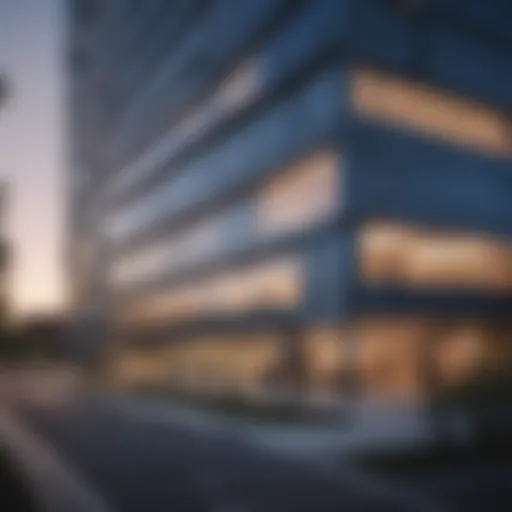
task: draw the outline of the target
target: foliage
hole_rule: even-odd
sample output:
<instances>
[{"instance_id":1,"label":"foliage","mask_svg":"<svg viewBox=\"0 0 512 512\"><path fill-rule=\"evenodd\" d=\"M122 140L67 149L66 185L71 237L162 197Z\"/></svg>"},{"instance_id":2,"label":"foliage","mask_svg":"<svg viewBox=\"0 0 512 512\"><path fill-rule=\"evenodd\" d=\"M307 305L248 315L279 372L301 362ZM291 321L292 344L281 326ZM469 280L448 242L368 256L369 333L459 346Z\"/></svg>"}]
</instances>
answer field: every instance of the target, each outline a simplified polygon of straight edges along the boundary
<instances>
[{"instance_id":1,"label":"foliage","mask_svg":"<svg viewBox=\"0 0 512 512\"><path fill-rule=\"evenodd\" d=\"M52 357L53 350L41 339L27 335L22 329L16 328L8 328L0 330L0 362L13 363L22 362L35 359L37 360Z\"/></svg>"}]
</instances>

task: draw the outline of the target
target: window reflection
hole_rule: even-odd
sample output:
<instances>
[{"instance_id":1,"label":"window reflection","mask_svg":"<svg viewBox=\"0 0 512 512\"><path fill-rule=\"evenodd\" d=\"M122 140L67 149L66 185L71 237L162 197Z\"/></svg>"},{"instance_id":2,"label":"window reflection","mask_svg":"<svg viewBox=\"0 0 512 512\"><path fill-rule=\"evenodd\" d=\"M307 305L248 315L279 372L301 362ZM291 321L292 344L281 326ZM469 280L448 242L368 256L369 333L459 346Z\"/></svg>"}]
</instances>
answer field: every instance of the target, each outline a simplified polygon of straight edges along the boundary
<instances>
[{"instance_id":1,"label":"window reflection","mask_svg":"<svg viewBox=\"0 0 512 512\"><path fill-rule=\"evenodd\" d=\"M172 235L168 238L125 257L118 263L112 267L111 276L113 282L119 284L127 284L150 278L183 266L210 261L221 253L225 256L231 251L243 250L271 239L278 235L288 235L311 228L334 213L339 202L339 186L337 178L337 157L334 151L326 149L309 154L293 164L282 168L256 192L256 213L253 219L246 215L246 200L235 204L205 220L201 220L183 233ZM244 222L246 230L236 229L244 233L235 234L232 228L241 218ZM237 243L240 239L244 242L241 246Z\"/></svg>"},{"instance_id":2,"label":"window reflection","mask_svg":"<svg viewBox=\"0 0 512 512\"><path fill-rule=\"evenodd\" d=\"M220 230L222 226L219 219L213 218L199 224L186 232L155 243L124 258L117 264L112 266L111 278L114 283L121 284L130 284L165 272L179 265L192 264L200 260L204 255L215 256L216 250L219 249Z\"/></svg>"},{"instance_id":3,"label":"window reflection","mask_svg":"<svg viewBox=\"0 0 512 512\"><path fill-rule=\"evenodd\" d=\"M317 141L315 133L332 126L335 121L335 110L330 109L328 100L336 82L332 73L327 72L320 75L313 84L295 93L284 101L274 106L256 119L252 119L249 123L219 145L209 150L207 155L201 155L184 164L178 175L171 173L167 180L140 197L130 205L112 213L107 221L107 237L117 240L135 235L143 229L165 218L194 208L241 186L260 174L268 171L274 165L280 165L289 154L297 151L297 144L308 145ZM306 123L315 123L316 130L305 129ZM254 155L250 160L245 155ZM261 147L265 147L265 152L261 152Z\"/></svg>"},{"instance_id":4,"label":"window reflection","mask_svg":"<svg viewBox=\"0 0 512 512\"><path fill-rule=\"evenodd\" d=\"M188 144L192 143L195 138L199 138L227 117L237 113L254 99L259 88L259 63L255 60L249 60L241 64L224 79L219 86L207 99L189 111L165 134L134 162L118 173L109 185L109 194L116 195L121 193L141 178L151 174Z\"/></svg>"}]
</instances>

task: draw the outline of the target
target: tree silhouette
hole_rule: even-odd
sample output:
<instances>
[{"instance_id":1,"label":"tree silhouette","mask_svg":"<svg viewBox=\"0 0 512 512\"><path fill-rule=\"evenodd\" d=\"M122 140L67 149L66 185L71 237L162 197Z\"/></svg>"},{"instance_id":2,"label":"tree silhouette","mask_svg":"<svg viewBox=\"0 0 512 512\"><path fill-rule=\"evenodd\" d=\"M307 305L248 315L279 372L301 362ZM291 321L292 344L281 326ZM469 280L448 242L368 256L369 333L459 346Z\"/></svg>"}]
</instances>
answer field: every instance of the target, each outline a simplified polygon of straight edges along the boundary
<instances>
[{"instance_id":1,"label":"tree silhouette","mask_svg":"<svg viewBox=\"0 0 512 512\"><path fill-rule=\"evenodd\" d=\"M9 90L10 90L9 86L8 81L5 75L0 74L0 107L6 101L9 95Z\"/></svg>"}]
</instances>

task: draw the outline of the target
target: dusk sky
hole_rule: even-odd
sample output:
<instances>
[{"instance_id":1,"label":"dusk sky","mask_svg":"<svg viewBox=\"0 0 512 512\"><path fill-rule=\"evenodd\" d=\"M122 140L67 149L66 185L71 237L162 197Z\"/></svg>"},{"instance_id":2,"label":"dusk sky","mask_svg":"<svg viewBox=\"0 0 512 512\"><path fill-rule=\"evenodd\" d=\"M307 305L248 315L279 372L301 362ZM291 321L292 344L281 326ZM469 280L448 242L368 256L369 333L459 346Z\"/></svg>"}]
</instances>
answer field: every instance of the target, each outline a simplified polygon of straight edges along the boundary
<instances>
[{"instance_id":1,"label":"dusk sky","mask_svg":"<svg viewBox=\"0 0 512 512\"><path fill-rule=\"evenodd\" d=\"M64 0L0 0L0 71L8 75L13 88L11 100L0 112L0 178L9 182L6 228L14 250L14 255L10 275L13 309L18 314L59 309L64 304L63 269L64 193L64 139L63 135L65 84L62 68L63 56L65 52L62 8Z\"/></svg>"}]
</instances>

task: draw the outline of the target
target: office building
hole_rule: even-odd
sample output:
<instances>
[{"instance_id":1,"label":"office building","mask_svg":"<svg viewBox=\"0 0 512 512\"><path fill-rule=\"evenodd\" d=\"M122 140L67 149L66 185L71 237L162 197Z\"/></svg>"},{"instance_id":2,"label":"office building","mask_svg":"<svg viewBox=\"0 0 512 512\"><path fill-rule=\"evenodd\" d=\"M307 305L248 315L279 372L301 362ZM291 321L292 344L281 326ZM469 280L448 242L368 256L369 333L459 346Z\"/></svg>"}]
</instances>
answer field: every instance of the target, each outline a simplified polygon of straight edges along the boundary
<instances>
[{"instance_id":1,"label":"office building","mask_svg":"<svg viewBox=\"0 0 512 512\"><path fill-rule=\"evenodd\" d=\"M464 377L476 364L502 361L508 350L512 284L512 134L508 113L512 105L512 39L503 14L493 18L490 8L461 0L420 2L368 0L164 0L99 2L71 1L70 82L71 138L69 263L77 338L80 349L109 358L120 373L160 379L202 389L231 388L251 393L285 387L317 395L352 393L371 399L420 397L439 386Z\"/></svg>"}]
</instances>

